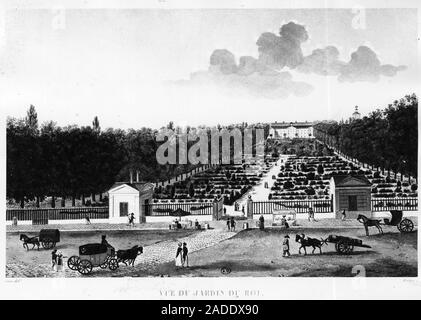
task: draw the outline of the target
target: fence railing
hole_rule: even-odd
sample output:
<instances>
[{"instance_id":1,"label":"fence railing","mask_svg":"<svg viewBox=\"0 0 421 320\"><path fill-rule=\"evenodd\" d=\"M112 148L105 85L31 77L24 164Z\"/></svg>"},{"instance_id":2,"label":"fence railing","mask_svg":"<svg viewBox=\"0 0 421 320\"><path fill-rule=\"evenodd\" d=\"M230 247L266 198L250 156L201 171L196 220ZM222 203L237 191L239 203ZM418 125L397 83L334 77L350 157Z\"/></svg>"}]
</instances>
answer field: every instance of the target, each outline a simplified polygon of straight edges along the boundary
<instances>
[{"instance_id":1,"label":"fence railing","mask_svg":"<svg viewBox=\"0 0 421 320\"><path fill-rule=\"evenodd\" d=\"M29 221L33 220L38 216L43 216L48 217L48 220L74 220L83 219L87 216L91 219L108 219L109 215L108 207L77 207L73 208L59 208L51 209L53 208L43 209L6 209L6 220L11 222L15 216L19 221Z\"/></svg>"},{"instance_id":2,"label":"fence railing","mask_svg":"<svg viewBox=\"0 0 421 320\"><path fill-rule=\"evenodd\" d=\"M324 213L333 212L333 205L332 200L328 199L325 200L291 200L269 201L265 201L257 202L253 201L253 214L272 214L274 210L291 209L295 210L298 213L308 213L310 207L313 208L314 213Z\"/></svg>"},{"instance_id":3,"label":"fence railing","mask_svg":"<svg viewBox=\"0 0 421 320\"><path fill-rule=\"evenodd\" d=\"M418 210L418 198L413 197L411 198L386 198L380 199L382 198L371 199L371 211L386 211L395 210L410 211L414 211Z\"/></svg>"},{"instance_id":4,"label":"fence railing","mask_svg":"<svg viewBox=\"0 0 421 320\"><path fill-rule=\"evenodd\" d=\"M212 215L213 211L213 203L154 203L152 204L143 205L143 209L146 216L166 216L189 215Z\"/></svg>"}]
</instances>

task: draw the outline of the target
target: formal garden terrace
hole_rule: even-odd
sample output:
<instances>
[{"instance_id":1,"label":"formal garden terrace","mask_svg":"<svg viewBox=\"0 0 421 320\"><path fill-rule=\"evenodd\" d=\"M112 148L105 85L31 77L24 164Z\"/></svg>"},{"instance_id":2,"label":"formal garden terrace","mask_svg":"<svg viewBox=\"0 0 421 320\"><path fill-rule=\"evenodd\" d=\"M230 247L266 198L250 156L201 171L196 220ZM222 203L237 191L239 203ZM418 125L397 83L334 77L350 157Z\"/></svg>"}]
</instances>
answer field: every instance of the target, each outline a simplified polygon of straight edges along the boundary
<instances>
[{"instance_id":1,"label":"formal garden terrace","mask_svg":"<svg viewBox=\"0 0 421 320\"><path fill-rule=\"evenodd\" d=\"M356 164L338 155L314 157L304 156L300 157L292 155L287 160L283 162L277 175L272 177L275 181L267 200L274 201L278 201L300 210L304 210L310 206L309 201L313 201L311 206L316 210L320 212L326 212L330 206L331 197L330 182L331 177L338 175L364 175L372 185L371 192L371 202L373 211L383 211L396 209L401 210L417 210L417 185L415 179L409 179L401 181L384 174L380 171L367 168L362 168ZM273 206L270 204L265 204L262 206ZM265 208L263 211L273 211ZM259 211L258 207L255 208Z\"/></svg>"},{"instance_id":2,"label":"formal garden terrace","mask_svg":"<svg viewBox=\"0 0 421 320\"><path fill-rule=\"evenodd\" d=\"M271 156L267 156L264 161L258 161L248 164L245 163L236 165L234 164L212 167L207 170L193 175L182 181L178 181L172 184L169 184L164 187L158 184L154 193L154 203L166 204L177 203L189 203L193 202L204 203L210 203L217 197L223 196L225 205L231 205L242 197L254 186L260 181L263 175L267 173L277 159Z\"/></svg>"}]
</instances>

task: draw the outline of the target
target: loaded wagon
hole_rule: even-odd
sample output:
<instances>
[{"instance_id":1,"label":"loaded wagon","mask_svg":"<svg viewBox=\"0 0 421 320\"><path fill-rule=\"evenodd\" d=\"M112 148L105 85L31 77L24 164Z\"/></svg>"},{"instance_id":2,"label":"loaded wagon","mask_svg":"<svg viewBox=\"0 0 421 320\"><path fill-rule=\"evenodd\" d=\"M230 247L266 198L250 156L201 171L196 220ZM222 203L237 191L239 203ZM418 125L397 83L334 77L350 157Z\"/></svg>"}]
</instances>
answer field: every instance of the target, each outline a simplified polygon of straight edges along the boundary
<instances>
[{"instance_id":1,"label":"loaded wagon","mask_svg":"<svg viewBox=\"0 0 421 320\"><path fill-rule=\"evenodd\" d=\"M60 242L60 231L57 229L41 229L38 237L40 242L45 249L51 249L55 247L56 243Z\"/></svg>"},{"instance_id":2,"label":"loaded wagon","mask_svg":"<svg viewBox=\"0 0 421 320\"><path fill-rule=\"evenodd\" d=\"M353 252L355 246L356 247L371 248L371 246L362 243L362 240L354 238L342 236L334 235L329 235L327 239L324 240L325 243L334 243L335 245L335 250L340 254L349 254Z\"/></svg>"},{"instance_id":3,"label":"loaded wagon","mask_svg":"<svg viewBox=\"0 0 421 320\"><path fill-rule=\"evenodd\" d=\"M119 267L117 258L115 256L115 250L113 247L102 244L94 243L96 244L87 244L79 247L79 256L72 256L67 260L68 267L72 270L76 270L80 273L84 275L91 274L93 267L99 267L102 269L108 268L113 271Z\"/></svg>"}]
</instances>

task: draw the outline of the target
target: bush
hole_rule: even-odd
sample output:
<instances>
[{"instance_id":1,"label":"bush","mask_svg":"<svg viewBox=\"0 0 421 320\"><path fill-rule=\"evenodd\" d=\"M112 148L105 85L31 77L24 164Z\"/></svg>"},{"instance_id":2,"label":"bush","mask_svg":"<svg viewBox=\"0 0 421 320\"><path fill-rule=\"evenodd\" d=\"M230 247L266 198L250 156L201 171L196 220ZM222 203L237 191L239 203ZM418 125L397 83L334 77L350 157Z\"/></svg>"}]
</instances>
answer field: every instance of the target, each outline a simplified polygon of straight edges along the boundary
<instances>
[{"instance_id":1,"label":"bush","mask_svg":"<svg viewBox=\"0 0 421 320\"><path fill-rule=\"evenodd\" d=\"M284 189L290 189L294 188L294 184L290 181L286 181L283 186Z\"/></svg>"},{"instance_id":2,"label":"bush","mask_svg":"<svg viewBox=\"0 0 421 320\"><path fill-rule=\"evenodd\" d=\"M417 184L412 184L411 187L411 189L413 192L417 190Z\"/></svg>"}]
</instances>

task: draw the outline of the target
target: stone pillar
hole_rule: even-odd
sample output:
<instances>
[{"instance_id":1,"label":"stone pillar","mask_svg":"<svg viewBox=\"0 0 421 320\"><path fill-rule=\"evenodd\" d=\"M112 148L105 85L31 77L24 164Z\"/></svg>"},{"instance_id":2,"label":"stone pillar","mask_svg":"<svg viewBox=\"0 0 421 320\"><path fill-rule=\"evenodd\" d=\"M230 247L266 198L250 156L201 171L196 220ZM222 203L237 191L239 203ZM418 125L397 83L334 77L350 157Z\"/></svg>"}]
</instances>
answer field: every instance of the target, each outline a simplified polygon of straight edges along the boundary
<instances>
[{"instance_id":1,"label":"stone pillar","mask_svg":"<svg viewBox=\"0 0 421 320\"><path fill-rule=\"evenodd\" d=\"M213 221L218 221L219 219L219 212L218 203L217 199L215 199L212 204L213 205L212 218Z\"/></svg>"},{"instance_id":2,"label":"stone pillar","mask_svg":"<svg viewBox=\"0 0 421 320\"><path fill-rule=\"evenodd\" d=\"M253 219L253 202L251 198L248 198L247 203L247 218L249 219Z\"/></svg>"}]
</instances>

